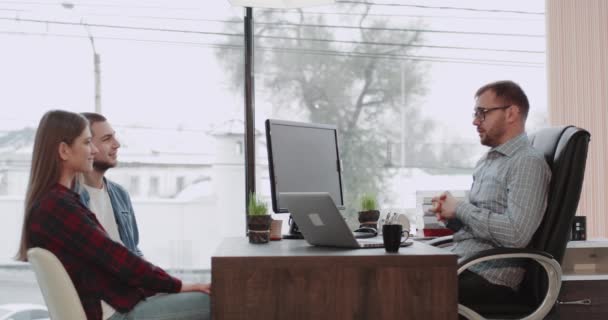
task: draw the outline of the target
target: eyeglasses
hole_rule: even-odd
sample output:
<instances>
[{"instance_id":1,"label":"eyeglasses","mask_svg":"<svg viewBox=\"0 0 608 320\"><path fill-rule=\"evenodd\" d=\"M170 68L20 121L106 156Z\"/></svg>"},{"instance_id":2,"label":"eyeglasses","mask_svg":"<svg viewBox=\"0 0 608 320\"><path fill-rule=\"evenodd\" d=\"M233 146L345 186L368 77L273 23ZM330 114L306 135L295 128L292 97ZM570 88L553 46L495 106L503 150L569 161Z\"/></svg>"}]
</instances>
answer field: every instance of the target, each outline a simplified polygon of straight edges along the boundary
<instances>
[{"instance_id":1,"label":"eyeglasses","mask_svg":"<svg viewBox=\"0 0 608 320\"><path fill-rule=\"evenodd\" d=\"M509 108L512 105L508 105L506 106L497 107L493 108L489 108L477 107L474 109L474 113L472 115L474 119L478 119L482 122L486 119L486 114L492 111L497 110L501 110Z\"/></svg>"}]
</instances>

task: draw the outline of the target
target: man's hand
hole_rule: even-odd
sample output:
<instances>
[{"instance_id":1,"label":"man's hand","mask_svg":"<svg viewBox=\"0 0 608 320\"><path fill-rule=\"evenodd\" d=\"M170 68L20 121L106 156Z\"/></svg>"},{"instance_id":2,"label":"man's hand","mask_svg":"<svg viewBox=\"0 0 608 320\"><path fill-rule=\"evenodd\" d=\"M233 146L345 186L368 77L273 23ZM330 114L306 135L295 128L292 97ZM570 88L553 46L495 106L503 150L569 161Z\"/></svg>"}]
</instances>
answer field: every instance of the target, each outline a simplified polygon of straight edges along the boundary
<instances>
[{"instance_id":1,"label":"man's hand","mask_svg":"<svg viewBox=\"0 0 608 320\"><path fill-rule=\"evenodd\" d=\"M211 283L205 284L200 283L196 283L194 284L182 284L182 287L180 292L200 292L205 293L209 295L211 294Z\"/></svg>"},{"instance_id":2,"label":"man's hand","mask_svg":"<svg viewBox=\"0 0 608 320\"><path fill-rule=\"evenodd\" d=\"M455 218L456 207L458 204L458 200L451 195L447 190L438 196L432 198L433 208L438 220L442 221L447 219L451 219Z\"/></svg>"}]
</instances>

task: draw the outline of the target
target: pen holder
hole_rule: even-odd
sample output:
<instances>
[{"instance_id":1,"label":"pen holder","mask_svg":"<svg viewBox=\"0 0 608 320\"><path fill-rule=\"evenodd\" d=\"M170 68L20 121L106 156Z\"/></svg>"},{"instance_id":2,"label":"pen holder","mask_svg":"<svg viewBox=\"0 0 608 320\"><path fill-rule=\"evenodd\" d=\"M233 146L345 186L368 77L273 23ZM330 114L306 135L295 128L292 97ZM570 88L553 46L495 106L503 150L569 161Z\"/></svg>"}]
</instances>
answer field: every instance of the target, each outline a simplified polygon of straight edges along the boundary
<instances>
[{"instance_id":1,"label":"pen holder","mask_svg":"<svg viewBox=\"0 0 608 320\"><path fill-rule=\"evenodd\" d=\"M402 242L403 230L403 226L400 224L386 224L382 226L383 238L384 245L386 252L395 253L399 251L399 248Z\"/></svg>"}]
</instances>

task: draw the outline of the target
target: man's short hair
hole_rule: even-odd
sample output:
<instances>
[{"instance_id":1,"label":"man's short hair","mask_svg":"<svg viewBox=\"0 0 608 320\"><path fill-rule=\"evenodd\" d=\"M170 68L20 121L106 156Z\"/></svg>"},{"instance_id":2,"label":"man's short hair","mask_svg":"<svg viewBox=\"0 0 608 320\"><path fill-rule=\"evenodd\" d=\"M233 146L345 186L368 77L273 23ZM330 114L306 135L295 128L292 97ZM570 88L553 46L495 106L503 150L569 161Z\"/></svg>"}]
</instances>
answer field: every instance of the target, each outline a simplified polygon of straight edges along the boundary
<instances>
[{"instance_id":1,"label":"man's short hair","mask_svg":"<svg viewBox=\"0 0 608 320\"><path fill-rule=\"evenodd\" d=\"M505 105L517 105L519 108L524 120L526 119L529 111L529 102L527 97L525 93L517 83L507 80L502 81L498 81L491 83L485 85L478 89L474 97L477 98L485 92L491 90L495 93L496 97L502 100Z\"/></svg>"},{"instance_id":2,"label":"man's short hair","mask_svg":"<svg viewBox=\"0 0 608 320\"><path fill-rule=\"evenodd\" d=\"M94 123L99 122L104 122L108 120L102 115L97 113L89 112L82 112L81 115L85 117L89 122L89 124L91 127Z\"/></svg>"}]
</instances>

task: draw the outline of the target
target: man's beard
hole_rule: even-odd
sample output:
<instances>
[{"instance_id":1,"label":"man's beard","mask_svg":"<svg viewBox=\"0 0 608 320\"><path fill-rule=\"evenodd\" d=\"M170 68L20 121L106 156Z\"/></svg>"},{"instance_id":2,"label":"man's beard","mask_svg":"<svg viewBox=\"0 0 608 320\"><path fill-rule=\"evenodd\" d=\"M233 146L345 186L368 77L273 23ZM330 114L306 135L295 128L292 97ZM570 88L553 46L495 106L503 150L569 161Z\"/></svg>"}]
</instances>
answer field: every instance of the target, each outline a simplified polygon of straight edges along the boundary
<instances>
[{"instance_id":1,"label":"man's beard","mask_svg":"<svg viewBox=\"0 0 608 320\"><path fill-rule=\"evenodd\" d=\"M93 169L99 172L104 173L109 169L114 167L116 166L115 162L114 164L109 162L103 161L94 161L93 164Z\"/></svg>"}]
</instances>

